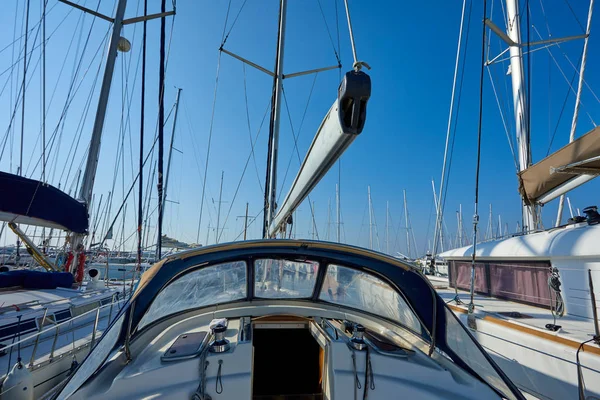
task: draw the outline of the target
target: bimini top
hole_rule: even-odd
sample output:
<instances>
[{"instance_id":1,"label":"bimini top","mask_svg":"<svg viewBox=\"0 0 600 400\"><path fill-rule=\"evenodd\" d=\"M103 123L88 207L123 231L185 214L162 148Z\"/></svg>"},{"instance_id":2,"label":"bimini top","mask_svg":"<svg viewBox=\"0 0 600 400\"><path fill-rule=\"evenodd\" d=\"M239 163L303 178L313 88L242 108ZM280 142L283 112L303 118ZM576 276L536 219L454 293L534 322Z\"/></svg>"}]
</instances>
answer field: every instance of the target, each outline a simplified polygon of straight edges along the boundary
<instances>
[{"instance_id":1,"label":"bimini top","mask_svg":"<svg viewBox=\"0 0 600 400\"><path fill-rule=\"evenodd\" d=\"M82 203L56 188L38 181L8 173L0 172L0 213L0 220L4 221L66 230L77 233L86 233L88 229L88 215L86 206Z\"/></svg>"}]
</instances>

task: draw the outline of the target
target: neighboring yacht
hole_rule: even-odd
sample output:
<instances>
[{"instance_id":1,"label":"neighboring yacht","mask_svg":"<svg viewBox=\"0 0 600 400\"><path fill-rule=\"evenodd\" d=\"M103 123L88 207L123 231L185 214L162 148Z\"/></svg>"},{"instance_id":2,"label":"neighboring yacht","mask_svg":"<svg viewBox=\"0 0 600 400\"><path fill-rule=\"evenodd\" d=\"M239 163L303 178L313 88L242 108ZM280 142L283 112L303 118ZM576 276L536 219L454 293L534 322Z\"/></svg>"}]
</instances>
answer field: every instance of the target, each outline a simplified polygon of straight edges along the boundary
<instances>
[{"instance_id":1,"label":"neighboring yacht","mask_svg":"<svg viewBox=\"0 0 600 400\"><path fill-rule=\"evenodd\" d=\"M600 336L597 313L600 282L600 218L594 205L585 209L586 217L572 216L567 224L561 225L562 197L555 228L541 230L541 207L600 174L600 128L595 128L575 140L575 131L583 86L591 19L594 1L589 2L586 34L561 38L549 37L536 42L523 43L520 28L528 29L530 11L527 2L507 0L502 8L506 33L487 17L484 21L492 36L497 35L504 50L497 56L489 56L481 68L487 68L499 61L503 54L508 53L510 66L507 73L512 81L514 128L517 146L515 159L519 189L522 199L522 231L514 236L442 252L439 256L448 262L448 280L431 279L439 294L489 353L523 392L542 399L600 399ZM533 165L531 159L529 100L523 64L525 49L529 53L575 39L584 41L569 144ZM474 225L478 223L476 194ZM441 232L441 220L438 214L437 232Z\"/></svg>"}]
</instances>

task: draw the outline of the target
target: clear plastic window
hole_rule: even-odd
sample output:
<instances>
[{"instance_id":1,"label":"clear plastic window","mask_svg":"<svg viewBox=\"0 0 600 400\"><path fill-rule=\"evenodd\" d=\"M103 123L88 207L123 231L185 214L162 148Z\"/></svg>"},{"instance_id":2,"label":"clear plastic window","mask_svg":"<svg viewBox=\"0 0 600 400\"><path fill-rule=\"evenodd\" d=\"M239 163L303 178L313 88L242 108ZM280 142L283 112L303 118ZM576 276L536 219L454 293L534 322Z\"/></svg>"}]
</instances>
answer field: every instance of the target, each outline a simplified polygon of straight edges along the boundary
<instances>
[{"instance_id":1,"label":"clear plastic window","mask_svg":"<svg viewBox=\"0 0 600 400\"><path fill-rule=\"evenodd\" d=\"M190 309L242 299L247 296L247 276L246 263L241 261L219 264L199 269L184 275L167 286L157 295L139 324L139 329L165 316Z\"/></svg>"},{"instance_id":2,"label":"clear plastic window","mask_svg":"<svg viewBox=\"0 0 600 400\"><path fill-rule=\"evenodd\" d=\"M105 361L114 347L116 343L122 328L126 313L124 311L119 318L101 338L99 342L85 359L81 366L78 368L73 376L57 397L58 400L66 399L72 395L77 390L98 370Z\"/></svg>"},{"instance_id":3,"label":"clear plastic window","mask_svg":"<svg viewBox=\"0 0 600 400\"><path fill-rule=\"evenodd\" d=\"M312 296L314 289L319 266L317 262L308 261L304 262L276 259L259 259L254 262L255 278L255 297L270 298L308 298Z\"/></svg>"},{"instance_id":4,"label":"clear plastic window","mask_svg":"<svg viewBox=\"0 0 600 400\"><path fill-rule=\"evenodd\" d=\"M380 279L368 273L337 265L329 265L319 298L322 300L365 311L396 321L416 332L422 332L419 320L400 294L389 285Z\"/></svg>"},{"instance_id":5,"label":"clear plastic window","mask_svg":"<svg viewBox=\"0 0 600 400\"><path fill-rule=\"evenodd\" d=\"M511 400L516 398L504 381L485 357L468 334L453 312L447 308L445 309L447 323L446 330L446 340L449 347L474 371L484 380L503 394L505 398Z\"/></svg>"}]
</instances>

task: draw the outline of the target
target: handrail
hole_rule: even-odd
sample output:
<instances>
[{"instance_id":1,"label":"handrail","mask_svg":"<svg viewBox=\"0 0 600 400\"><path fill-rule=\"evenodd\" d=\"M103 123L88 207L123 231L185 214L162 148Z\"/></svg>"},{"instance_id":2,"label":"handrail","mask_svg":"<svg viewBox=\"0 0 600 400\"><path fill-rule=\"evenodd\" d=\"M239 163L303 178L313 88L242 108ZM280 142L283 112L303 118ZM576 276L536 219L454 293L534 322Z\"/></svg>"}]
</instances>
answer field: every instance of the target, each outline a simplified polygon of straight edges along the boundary
<instances>
[{"instance_id":1,"label":"handrail","mask_svg":"<svg viewBox=\"0 0 600 400\"><path fill-rule=\"evenodd\" d=\"M44 307L62 302L67 302L69 303L73 300L85 296L104 293L105 291L109 291L112 289L107 287L103 289L96 289L88 291L80 292L75 296L58 299L42 303L37 300L32 301L18 304L15 306L20 306L29 304L32 306L40 306L40 309L33 309L28 306L23 306L23 308L27 308L29 312L19 314L24 316L31 313L42 311ZM15 311L14 305L0 307L0 315L10 311ZM59 288L64 289L70 290L69 288Z\"/></svg>"},{"instance_id":2,"label":"handrail","mask_svg":"<svg viewBox=\"0 0 600 400\"><path fill-rule=\"evenodd\" d=\"M124 303L128 299L121 299L107 304L97 308L95 308L84 313L62 322L58 324L52 326L47 329L39 331L32 335L26 337L20 340L7 345L2 350L6 352L20 344L22 345L26 342L30 341L35 338L52 331L59 332L61 327L65 326L67 324L72 324L76 319L81 319L94 313L99 313L101 309L108 307L112 307L116 304ZM57 338L59 334L55 333L54 337ZM68 330L63 333L71 332ZM78 328L80 328L88 324L82 326Z\"/></svg>"}]
</instances>

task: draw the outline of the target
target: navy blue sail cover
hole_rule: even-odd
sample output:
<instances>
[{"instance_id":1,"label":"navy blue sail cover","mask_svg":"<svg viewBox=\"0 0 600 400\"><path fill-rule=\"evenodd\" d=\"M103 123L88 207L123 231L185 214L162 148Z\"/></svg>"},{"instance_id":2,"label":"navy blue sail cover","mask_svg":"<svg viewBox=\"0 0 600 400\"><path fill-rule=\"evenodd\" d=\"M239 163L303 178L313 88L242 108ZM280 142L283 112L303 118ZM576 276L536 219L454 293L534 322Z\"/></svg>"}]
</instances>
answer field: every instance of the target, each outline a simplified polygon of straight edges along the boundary
<instances>
[{"instance_id":1,"label":"navy blue sail cover","mask_svg":"<svg viewBox=\"0 0 600 400\"><path fill-rule=\"evenodd\" d=\"M88 214L86 205L54 187L38 181L0 171L0 220L10 222L61 229L77 233L86 233L88 229Z\"/></svg>"}]
</instances>

